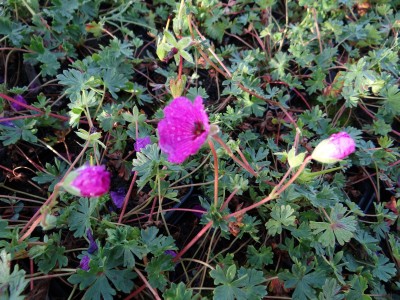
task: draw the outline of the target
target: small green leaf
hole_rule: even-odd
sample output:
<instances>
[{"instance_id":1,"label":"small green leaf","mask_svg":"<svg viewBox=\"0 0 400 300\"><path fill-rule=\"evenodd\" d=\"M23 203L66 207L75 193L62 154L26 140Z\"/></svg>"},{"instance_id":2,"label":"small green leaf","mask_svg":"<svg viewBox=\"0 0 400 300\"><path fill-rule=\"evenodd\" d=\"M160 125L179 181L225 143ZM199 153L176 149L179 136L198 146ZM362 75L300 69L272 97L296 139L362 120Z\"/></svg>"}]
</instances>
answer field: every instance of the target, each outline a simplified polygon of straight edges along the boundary
<instances>
[{"instance_id":1,"label":"small green leaf","mask_svg":"<svg viewBox=\"0 0 400 300\"><path fill-rule=\"evenodd\" d=\"M347 210L342 204L338 203L331 209L330 216L330 222L318 222L310 221L310 228L314 230L312 234L319 235L318 241L325 247L334 247L336 240L340 245L344 245L345 242L349 242L354 235L356 228L357 223L354 216L346 216Z\"/></svg>"},{"instance_id":2,"label":"small green leaf","mask_svg":"<svg viewBox=\"0 0 400 300\"><path fill-rule=\"evenodd\" d=\"M247 249L247 256L249 264L253 267L259 269L261 269L266 266L270 264L272 264L274 255L272 251L272 248L270 247L263 246L257 250L253 245L250 245Z\"/></svg>"},{"instance_id":3,"label":"small green leaf","mask_svg":"<svg viewBox=\"0 0 400 300\"><path fill-rule=\"evenodd\" d=\"M174 283L172 283L170 288L163 292L163 298L166 300L193 300L193 292L191 289L187 289L186 285L182 282L181 281L178 285Z\"/></svg>"},{"instance_id":4,"label":"small green leaf","mask_svg":"<svg viewBox=\"0 0 400 300\"><path fill-rule=\"evenodd\" d=\"M296 151L293 147L288 153L288 162L291 168L295 168L299 166L303 163L306 153L306 152L301 153L296 155Z\"/></svg>"},{"instance_id":5,"label":"small green leaf","mask_svg":"<svg viewBox=\"0 0 400 300\"><path fill-rule=\"evenodd\" d=\"M277 205L273 207L271 214L271 218L265 225L268 230L268 234L272 236L276 235L281 233L283 228L282 226L294 226L296 218L293 214L294 213L294 209L289 206L291 205L281 205L279 206Z\"/></svg>"}]
</instances>

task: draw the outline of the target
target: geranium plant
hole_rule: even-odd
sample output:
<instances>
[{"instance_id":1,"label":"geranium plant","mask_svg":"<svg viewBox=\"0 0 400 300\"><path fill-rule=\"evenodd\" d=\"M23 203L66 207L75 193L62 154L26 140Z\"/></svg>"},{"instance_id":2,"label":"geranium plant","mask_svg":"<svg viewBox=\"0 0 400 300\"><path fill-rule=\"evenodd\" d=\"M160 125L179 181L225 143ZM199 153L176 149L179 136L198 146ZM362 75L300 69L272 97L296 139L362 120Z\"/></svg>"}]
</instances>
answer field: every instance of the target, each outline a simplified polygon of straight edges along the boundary
<instances>
[{"instance_id":1,"label":"geranium plant","mask_svg":"<svg viewBox=\"0 0 400 300\"><path fill-rule=\"evenodd\" d=\"M223 300L262 299L395 299L400 290L400 218L399 117L400 113L399 6L396 1L211 1L109 1L105 0L38 1L0 0L0 238L0 299L166 299L170 300L207 299Z\"/></svg>"}]
</instances>

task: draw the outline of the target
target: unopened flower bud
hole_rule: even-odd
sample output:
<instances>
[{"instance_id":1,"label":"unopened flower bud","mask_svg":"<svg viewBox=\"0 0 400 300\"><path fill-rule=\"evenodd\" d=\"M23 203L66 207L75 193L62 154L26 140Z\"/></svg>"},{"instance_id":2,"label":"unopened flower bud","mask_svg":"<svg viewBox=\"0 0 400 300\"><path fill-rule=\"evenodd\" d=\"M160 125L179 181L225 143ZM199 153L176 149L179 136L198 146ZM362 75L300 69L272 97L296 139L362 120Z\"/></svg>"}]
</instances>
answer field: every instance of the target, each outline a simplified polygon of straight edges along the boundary
<instances>
[{"instance_id":1,"label":"unopened flower bud","mask_svg":"<svg viewBox=\"0 0 400 300\"><path fill-rule=\"evenodd\" d=\"M348 133L344 132L339 132L339 133L331 135L331 137L320 142L314 150L311 156L313 159L321 163L334 163L339 161L345 158L354 152L356 147L355 142Z\"/></svg>"},{"instance_id":2,"label":"unopened flower bud","mask_svg":"<svg viewBox=\"0 0 400 300\"><path fill-rule=\"evenodd\" d=\"M104 194L109 191L110 185L110 173L106 171L104 166L84 166L71 172L64 181L63 186L68 192L72 194L77 196L88 197L98 197Z\"/></svg>"}]
</instances>

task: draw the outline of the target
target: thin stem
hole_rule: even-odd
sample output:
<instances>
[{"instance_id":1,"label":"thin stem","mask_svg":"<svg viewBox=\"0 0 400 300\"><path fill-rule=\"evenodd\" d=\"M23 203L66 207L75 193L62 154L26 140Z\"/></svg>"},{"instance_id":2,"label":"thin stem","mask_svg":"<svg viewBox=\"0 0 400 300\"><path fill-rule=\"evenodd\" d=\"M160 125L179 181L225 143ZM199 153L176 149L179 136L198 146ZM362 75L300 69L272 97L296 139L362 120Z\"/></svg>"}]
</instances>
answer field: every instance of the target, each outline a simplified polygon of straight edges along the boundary
<instances>
[{"instance_id":1,"label":"thin stem","mask_svg":"<svg viewBox=\"0 0 400 300\"><path fill-rule=\"evenodd\" d=\"M183 69L183 58L180 54L179 59L179 63L178 76L178 80L181 80Z\"/></svg>"},{"instance_id":2,"label":"thin stem","mask_svg":"<svg viewBox=\"0 0 400 300\"><path fill-rule=\"evenodd\" d=\"M58 191L67 175L69 174L75 165L81 158L85 152L89 145L89 142L86 142L82 150L71 165L60 182L56 184L53 192L50 196L43 204L39 210L35 213L29 221L23 228L20 232L20 235L26 231L26 232L19 240L20 243L32 233L39 223L44 216L41 211L41 209L45 207L47 205L51 206L51 202L55 199L58 194Z\"/></svg>"},{"instance_id":3,"label":"thin stem","mask_svg":"<svg viewBox=\"0 0 400 300\"><path fill-rule=\"evenodd\" d=\"M136 180L138 173L139 172L135 171L130 186L126 195L125 196L123 204L123 207L120 214L118 222L119 224L123 224L121 223L125 213L130 196L135 182L136 182Z\"/></svg>"},{"instance_id":4,"label":"thin stem","mask_svg":"<svg viewBox=\"0 0 400 300\"><path fill-rule=\"evenodd\" d=\"M221 210L223 210L229 203L233 198L238 191L240 189L236 188L234 190L228 197L221 207L220 211Z\"/></svg>"},{"instance_id":5,"label":"thin stem","mask_svg":"<svg viewBox=\"0 0 400 300\"><path fill-rule=\"evenodd\" d=\"M302 164L297 171L283 186L283 187L278 190L277 189L279 188L274 188L274 189L267 197L260 201L242 209L228 215L227 218L231 217L235 217L239 215L243 215L243 214L268 202L276 198L292 184L302 172L306 166L311 160L311 155L304 160Z\"/></svg>"},{"instance_id":6,"label":"thin stem","mask_svg":"<svg viewBox=\"0 0 400 300\"><path fill-rule=\"evenodd\" d=\"M214 159L214 204L217 208L218 202L218 181L219 183L218 176L218 159L216 151L213 143L211 139L208 139L208 143L212 152Z\"/></svg>"},{"instance_id":7,"label":"thin stem","mask_svg":"<svg viewBox=\"0 0 400 300\"><path fill-rule=\"evenodd\" d=\"M210 221L203 227L191 241L179 252L173 260L175 262L176 262L193 246L205 233L206 232L212 227L213 223L214 222Z\"/></svg>"},{"instance_id":8,"label":"thin stem","mask_svg":"<svg viewBox=\"0 0 400 300\"><path fill-rule=\"evenodd\" d=\"M231 150L222 140L218 135L213 135L212 138L220 144L227 152L230 157L245 170L246 170L251 174L256 177L258 176L256 172L249 166L248 166L236 157Z\"/></svg>"},{"instance_id":9,"label":"thin stem","mask_svg":"<svg viewBox=\"0 0 400 300\"><path fill-rule=\"evenodd\" d=\"M152 287L140 270L135 267L134 266L134 270L139 276L145 284L147 287L151 292L155 298L157 300L161 300L161 299L158 294L156 290Z\"/></svg>"}]
</instances>

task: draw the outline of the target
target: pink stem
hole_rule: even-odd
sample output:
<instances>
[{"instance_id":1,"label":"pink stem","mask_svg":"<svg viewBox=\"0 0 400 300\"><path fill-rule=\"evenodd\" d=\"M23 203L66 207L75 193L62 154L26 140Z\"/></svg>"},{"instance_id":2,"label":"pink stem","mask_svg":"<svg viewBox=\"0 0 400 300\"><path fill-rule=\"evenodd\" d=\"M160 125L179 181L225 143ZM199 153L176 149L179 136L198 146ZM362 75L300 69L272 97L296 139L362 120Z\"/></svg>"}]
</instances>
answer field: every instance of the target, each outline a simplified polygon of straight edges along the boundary
<instances>
[{"instance_id":1,"label":"pink stem","mask_svg":"<svg viewBox=\"0 0 400 300\"><path fill-rule=\"evenodd\" d=\"M119 224L123 224L121 223L126 210L133 187L137 177L138 173L139 172L135 171L130 186L126 195L125 196L122 210L121 211L118 222Z\"/></svg>"}]
</instances>

